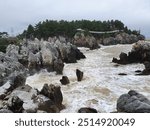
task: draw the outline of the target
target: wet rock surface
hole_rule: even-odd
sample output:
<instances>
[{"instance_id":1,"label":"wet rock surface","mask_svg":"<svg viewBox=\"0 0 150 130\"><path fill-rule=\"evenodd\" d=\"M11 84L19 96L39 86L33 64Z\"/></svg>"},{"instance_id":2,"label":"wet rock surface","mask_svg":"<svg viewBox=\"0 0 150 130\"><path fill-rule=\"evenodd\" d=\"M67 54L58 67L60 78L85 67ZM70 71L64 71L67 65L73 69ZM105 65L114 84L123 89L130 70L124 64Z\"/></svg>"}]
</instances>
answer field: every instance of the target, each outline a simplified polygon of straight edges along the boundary
<instances>
[{"instance_id":1,"label":"wet rock surface","mask_svg":"<svg viewBox=\"0 0 150 130\"><path fill-rule=\"evenodd\" d=\"M131 51L127 54L123 52L120 54L119 59L115 58L113 58L112 62L125 65L125 64L138 63L143 63L145 67L145 68L142 72L138 72L140 73L136 75L149 75L150 73L150 43L146 41L140 41L136 43L133 46Z\"/></svg>"},{"instance_id":2,"label":"wet rock surface","mask_svg":"<svg viewBox=\"0 0 150 130\"><path fill-rule=\"evenodd\" d=\"M143 95L133 90L131 90L126 94L121 95L117 101L117 111L120 112L135 113L149 113L150 111L150 100L149 100Z\"/></svg>"}]
</instances>

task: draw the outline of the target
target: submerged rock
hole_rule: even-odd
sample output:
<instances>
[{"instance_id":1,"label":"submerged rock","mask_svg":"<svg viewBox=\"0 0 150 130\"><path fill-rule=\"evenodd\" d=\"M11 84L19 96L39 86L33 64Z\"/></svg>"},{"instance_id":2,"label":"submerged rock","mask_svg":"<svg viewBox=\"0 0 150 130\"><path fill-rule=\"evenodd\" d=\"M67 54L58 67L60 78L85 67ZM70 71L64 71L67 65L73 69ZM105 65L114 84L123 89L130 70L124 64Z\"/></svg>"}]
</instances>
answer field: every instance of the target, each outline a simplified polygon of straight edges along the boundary
<instances>
[{"instance_id":1,"label":"submerged rock","mask_svg":"<svg viewBox=\"0 0 150 130\"><path fill-rule=\"evenodd\" d=\"M149 113L150 111L150 100L149 100L143 95L133 90L131 90L126 94L121 95L117 101L117 111L120 112L135 113Z\"/></svg>"},{"instance_id":2,"label":"submerged rock","mask_svg":"<svg viewBox=\"0 0 150 130\"><path fill-rule=\"evenodd\" d=\"M92 108L84 107L85 108L80 108L78 111L78 113L98 113L96 109Z\"/></svg>"},{"instance_id":3,"label":"submerged rock","mask_svg":"<svg viewBox=\"0 0 150 130\"><path fill-rule=\"evenodd\" d=\"M62 85L66 85L70 83L70 82L67 76L62 76L62 80L61 78L60 81Z\"/></svg>"}]
</instances>

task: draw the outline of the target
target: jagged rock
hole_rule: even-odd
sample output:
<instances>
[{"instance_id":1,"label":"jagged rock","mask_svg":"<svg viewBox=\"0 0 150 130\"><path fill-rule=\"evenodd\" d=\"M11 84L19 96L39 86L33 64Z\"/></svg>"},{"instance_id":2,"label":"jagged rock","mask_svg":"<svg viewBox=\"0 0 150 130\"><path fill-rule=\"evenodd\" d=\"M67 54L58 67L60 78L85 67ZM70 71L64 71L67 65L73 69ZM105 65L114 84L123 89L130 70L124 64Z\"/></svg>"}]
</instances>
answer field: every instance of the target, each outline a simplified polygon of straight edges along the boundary
<instances>
[{"instance_id":1,"label":"jagged rock","mask_svg":"<svg viewBox=\"0 0 150 130\"><path fill-rule=\"evenodd\" d=\"M86 35L82 32L77 32L74 37L74 45L78 46L79 47L87 47L91 49L95 49L100 48L100 47L96 40L93 36L89 35Z\"/></svg>"},{"instance_id":2,"label":"jagged rock","mask_svg":"<svg viewBox=\"0 0 150 130\"><path fill-rule=\"evenodd\" d=\"M8 107L12 112L17 113L22 113L23 111L23 102L18 96L14 96L10 98L8 102Z\"/></svg>"},{"instance_id":3,"label":"jagged rock","mask_svg":"<svg viewBox=\"0 0 150 130\"><path fill-rule=\"evenodd\" d=\"M46 97L42 95L38 95L34 100L34 103L38 104L38 110L47 112L48 113L56 113L60 112L59 108L55 105L53 101Z\"/></svg>"},{"instance_id":4,"label":"jagged rock","mask_svg":"<svg viewBox=\"0 0 150 130\"><path fill-rule=\"evenodd\" d=\"M76 69L76 74L78 82L79 81L81 81L83 77L83 72L78 69Z\"/></svg>"},{"instance_id":5,"label":"jagged rock","mask_svg":"<svg viewBox=\"0 0 150 130\"><path fill-rule=\"evenodd\" d=\"M70 82L67 76L62 76L62 80L61 78L60 81L62 85L66 85L70 83Z\"/></svg>"},{"instance_id":6,"label":"jagged rock","mask_svg":"<svg viewBox=\"0 0 150 130\"><path fill-rule=\"evenodd\" d=\"M149 113L150 111L150 99L149 101L146 97L139 93L133 90L131 90L126 94L121 95L117 101L117 111L120 112L135 113Z\"/></svg>"},{"instance_id":7,"label":"jagged rock","mask_svg":"<svg viewBox=\"0 0 150 130\"><path fill-rule=\"evenodd\" d=\"M64 65L63 61L60 59L56 59L58 60L54 60L54 72L55 70L57 74L62 74Z\"/></svg>"},{"instance_id":8,"label":"jagged rock","mask_svg":"<svg viewBox=\"0 0 150 130\"><path fill-rule=\"evenodd\" d=\"M150 51L149 53L150 49L150 43L148 42L142 41L140 41L138 42L133 45L132 49L128 54L128 55L124 53L124 55L121 54L123 53L119 54L122 55L119 60L115 58L114 57L112 61L116 63L123 64L138 63L144 63L145 61L149 61L150 63Z\"/></svg>"},{"instance_id":9,"label":"jagged rock","mask_svg":"<svg viewBox=\"0 0 150 130\"><path fill-rule=\"evenodd\" d=\"M83 107L85 108L80 108L78 111L78 113L98 113L96 109L92 108L91 108Z\"/></svg>"},{"instance_id":10,"label":"jagged rock","mask_svg":"<svg viewBox=\"0 0 150 130\"><path fill-rule=\"evenodd\" d=\"M33 113L37 112L38 106L35 102L34 104L34 98L36 98L39 92L36 90L27 85L19 87L12 91L12 93L5 98L8 98L8 101L10 101L11 101L11 99L15 96L16 98L16 96L21 100L23 101L23 106L22 104L23 110L23 112L32 113ZM10 103L8 102L8 107Z\"/></svg>"},{"instance_id":11,"label":"jagged rock","mask_svg":"<svg viewBox=\"0 0 150 130\"><path fill-rule=\"evenodd\" d=\"M42 89L40 93L41 94L42 94L50 99L52 100L50 101L53 101L55 105L59 108L59 110L63 109L64 107L62 104L63 98L62 93L60 89L60 86L54 86L53 84L47 85L49 84L45 84Z\"/></svg>"}]
</instances>

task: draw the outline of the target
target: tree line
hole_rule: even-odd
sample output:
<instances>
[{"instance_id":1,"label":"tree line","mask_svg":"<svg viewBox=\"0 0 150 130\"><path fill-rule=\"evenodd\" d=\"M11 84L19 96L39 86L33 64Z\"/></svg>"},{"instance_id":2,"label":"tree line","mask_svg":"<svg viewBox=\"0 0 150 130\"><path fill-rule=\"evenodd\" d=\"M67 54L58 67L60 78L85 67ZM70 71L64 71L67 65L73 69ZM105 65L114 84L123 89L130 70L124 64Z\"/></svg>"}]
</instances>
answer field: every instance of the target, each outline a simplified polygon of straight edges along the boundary
<instances>
[{"instance_id":1,"label":"tree line","mask_svg":"<svg viewBox=\"0 0 150 130\"><path fill-rule=\"evenodd\" d=\"M129 34L134 33L132 34L138 35L138 31L134 30L135 31L132 31L125 26L122 22L118 20L99 21L93 20L95 21L85 20L67 21L63 20L59 21L53 20L45 20L47 21L40 22L38 23L34 26L30 24L27 28L27 29L23 31L24 32L17 37L22 38L33 38L35 37L39 39L44 38L45 40L49 38L47 37L60 36L58 35L64 36L70 38L72 38L75 34L77 30L78 29L80 28L88 31L92 30L93 31L109 31L118 30L122 30L127 33Z\"/></svg>"}]
</instances>

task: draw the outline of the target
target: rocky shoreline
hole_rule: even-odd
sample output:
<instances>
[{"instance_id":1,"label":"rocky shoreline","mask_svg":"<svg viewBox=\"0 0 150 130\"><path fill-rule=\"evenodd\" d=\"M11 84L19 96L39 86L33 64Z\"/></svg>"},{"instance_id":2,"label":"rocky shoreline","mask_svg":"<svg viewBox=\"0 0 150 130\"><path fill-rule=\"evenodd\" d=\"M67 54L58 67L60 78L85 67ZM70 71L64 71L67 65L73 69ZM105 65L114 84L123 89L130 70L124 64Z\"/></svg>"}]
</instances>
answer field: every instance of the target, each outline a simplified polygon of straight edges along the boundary
<instances>
[{"instance_id":1,"label":"rocky shoreline","mask_svg":"<svg viewBox=\"0 0 150 130\"><path fill-rule=\"evenodd\" d=\"M11 113L9 112L18 113L57 113L66 108L65 107L62 102L63 102L63 95L61 90L61 86L56 85L52 84L44 84L43 88L40 91L26 84L25 84L27 76L32 75L38 72L42 69L46 69L49 73L50 72L56 71L57 74L62 74L64 63L75 63L79 60L86 57L76 46L69 43L66 43L65 39L61 38L57 39L58 38L50 38L49 41L40 41L36 39L33 41L26 41L22 42L19 46L15 45L9 45L6 50L6 53L0 53L0 98L0 113ZM142 112L150 112L150 101L146 97L139 93L134 90L131 90L126 94L121 95L118 99L116 105L117 112L131 112L129 113L137 112L141 113ZM145 63L145 69L140 74L149 72L149 43L145 42L137 42L133 47L129 55L122 53L120 55L120 60L113 58L113 62L120 64L139 63ZM85 108L79 108L78 113L94 113L99 112L93 108L83 107ZM83 72L77 69L76 71L77 81L81 81L83 77ZM69 77L65 77L63 76L59 81L66 84L63 85L69 84ZM131 54L134 57L130 57Z\"/></svg>"}]
</instances>

